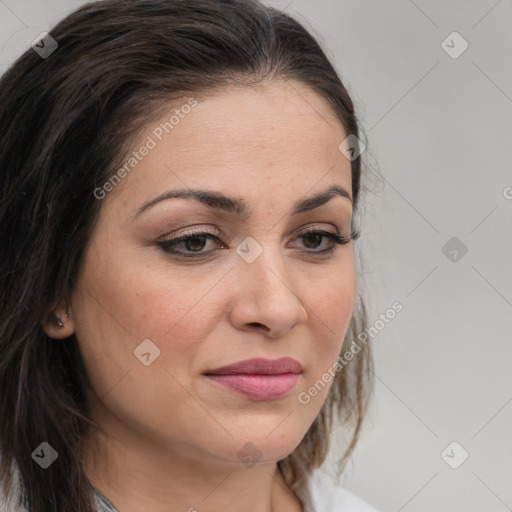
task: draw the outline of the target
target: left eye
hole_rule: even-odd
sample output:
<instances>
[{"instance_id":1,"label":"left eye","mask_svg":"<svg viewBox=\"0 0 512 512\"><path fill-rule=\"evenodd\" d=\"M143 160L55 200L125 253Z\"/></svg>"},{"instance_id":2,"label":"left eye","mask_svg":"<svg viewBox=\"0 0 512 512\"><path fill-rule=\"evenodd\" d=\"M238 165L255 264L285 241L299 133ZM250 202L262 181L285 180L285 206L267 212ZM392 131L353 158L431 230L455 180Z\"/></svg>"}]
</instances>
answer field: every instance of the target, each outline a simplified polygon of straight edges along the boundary
<instances>
[{"instance_id":1,"label":"left eye","mask_svg":"<svg viewBox=\"0 0 512 512\"><path fill-rule=\"evenodd\" d=\"M168 253L186 257L194 257L208 254L213 250L205 251L203 250L206 244L206 240L210 240L222 243L217 236L207 232L199 232L171 239L158 242L158 244L164 251ZM296 238L304 240L306 252L321 253L326 253L336 250L336 244L340 245L344 245L350 242L351 238L344 237L332 232L319 230L309 230L301 234ZM310 250L319 247L325 238L331 242L330 246L322 250ZM177 250L174 248L180 244L183 244L184 251Z\"/></svg>"}]
</instances>

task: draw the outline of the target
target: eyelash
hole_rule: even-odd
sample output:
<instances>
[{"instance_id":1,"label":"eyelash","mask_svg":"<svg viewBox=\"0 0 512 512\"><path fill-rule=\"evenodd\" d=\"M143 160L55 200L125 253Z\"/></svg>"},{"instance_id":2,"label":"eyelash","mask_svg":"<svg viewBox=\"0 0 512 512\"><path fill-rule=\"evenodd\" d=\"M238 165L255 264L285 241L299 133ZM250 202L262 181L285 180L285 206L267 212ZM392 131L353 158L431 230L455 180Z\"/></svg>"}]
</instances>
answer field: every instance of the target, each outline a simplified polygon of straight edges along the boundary
<instances>
[{"instance_id":1,"label":"eyelash","mask_svg":"<svg viewBox=\"0 0 512 512\"><path fill-rule=\"evenodd\" d=\"M185 235L171 239L157 242L158 245L164 252L186 258L199 258L214 252L210 251L203 252L199 251L192 251L187 254L179 251L172 250L169 248L180 243L186 242L195 238L205 238L216 241L220 241L218 237L208 232L200 231L194 232L192 231ZM297 239L309 235L319 235L328 239L335 244L331 247L322 251L308 250L304 251L314 254L329 255L335 252L339 248L335 245L346 245L352 240L359 238L360 234L358 230L352 230L349 236L347 237L328 231L311 228L300 233Z\"/></svg>"}]
</instances>

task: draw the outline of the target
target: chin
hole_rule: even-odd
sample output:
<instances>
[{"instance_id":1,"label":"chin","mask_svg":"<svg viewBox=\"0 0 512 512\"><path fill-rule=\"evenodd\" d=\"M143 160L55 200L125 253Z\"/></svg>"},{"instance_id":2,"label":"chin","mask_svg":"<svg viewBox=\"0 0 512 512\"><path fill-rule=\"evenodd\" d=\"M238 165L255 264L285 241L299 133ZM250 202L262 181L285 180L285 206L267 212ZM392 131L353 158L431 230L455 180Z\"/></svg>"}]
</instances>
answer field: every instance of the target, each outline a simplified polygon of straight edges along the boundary
<instances>
[{"instance_id":1,"label":"chin","mask_svg":"<svg viewBox=\"0 0 512 512\"><path fill-rule=\"evenodd\" d=\"M281 429L277 426L280 422L275 422L271 429L258 429L247 430L244 435L238 435L229 440L229 446L225 446L226 450L223 450L223 458L233 464L242 464L251 467L255 465L273 463L285 458L293 452L300 443L306 433L291 428Z\"/></svg>"}]
</instances>

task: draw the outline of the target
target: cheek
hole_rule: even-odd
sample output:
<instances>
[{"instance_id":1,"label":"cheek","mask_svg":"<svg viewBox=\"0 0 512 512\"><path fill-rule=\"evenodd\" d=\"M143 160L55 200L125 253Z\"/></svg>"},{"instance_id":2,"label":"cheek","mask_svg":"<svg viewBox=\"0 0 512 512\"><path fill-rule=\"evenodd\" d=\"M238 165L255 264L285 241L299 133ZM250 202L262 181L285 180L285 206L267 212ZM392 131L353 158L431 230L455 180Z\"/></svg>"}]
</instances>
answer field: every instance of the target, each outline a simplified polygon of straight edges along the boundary
<instances>
[{"instance_id":1,"label":"cheek","mask_svg":"<svg viewBox=\"0 0 512 512\"><path fill-rule=\"evenodd\" d=\"M160 352L155 362L185 378L192 369L192 361L201 360L201 346L217 327L223 323L227 314L226 306L232 300L230 288L236 287L224 266L214 265L203 267L171 264L157 254L148 259L147 250L117 251L115 246L100 253L101 257L89 257L79 288L81 292L77 300L77 338L87 340L83 347L84 359L90 358L90 365L108 364L118 378L140 361L133 355L143 340L150 339ZM297 292L308 313L308 326L300 326L311 330L311 337L316 341L315 352L311 356L313 365L319 368L337 357L352 314L355 294L355 277L352 254L348 250L337 263L317 271L299 272L296 277Z\"/></svg>"},{"instance_id":2,"label":"cheek","mask_svg":"<svg viewBox=\"0 0 512 512\"><path fill-rule=\"evenodd\" d=\"M322 278L316 281L316 286L312 287L310 279L309 293L303 293L309 321L314 327L315 332L324 342L318 344L329 352L339 350L349 324L353 312L356 290L354 267L349 257L346 262L337 267L333 266L332 271L324 274Z\"/></svg>"},{"instance_id":3,"label":"cheek","mask_svg":"<svg viewBox=\"0 0 512 512\"><path fill-rule=\"evenodd\" d=\"M310 366L304 376L304 384L301 391L307 394L304 401L299 400L301 404L308 404L304 410L308 410L311 417L316 416L332 385L333 376L336 372L334 365L341 352L341 348L349 327L353 312L356 293L355 273L351 264L341 266L331 273L326 281L319 281L318 286L310 293L303 297L308 297L308 301L305 305L307 310L312 334L315 344L310 353Z\"/></svg>"},{"instance_id":4,"label":"cheek","mask_svg":"<svg viewBox=\"0 0 512 512\"><path fill-rule=\"evenodd\" d=\"M135 267L120 265L91 265L82 277L73 305L76 310L76 335L93 393L90 404L93 410L100 402L126 423L137 429L149 429L155 437L162 436L171 423L178 437L191 429L190 418L202 417L203 411L183 389L192 389L192 370L202 345L219 319L208 292L220 278L214 275L196 282L187 275L155 268L148 269L144 272L132 272ZM150 365L145 366L142 354L149 352ZM139 351L138 346L145 346L144 351ZM138 358L134 351L143 359Z\"/></svg>"},{"instance_id":5,"label":"cheek","mask_svg":"<svg viewBox=\"0 0 512 512\"><path fill-rule=\"evenodd\" d=\"M220 440L225 434L186 391L196 392L194 377L199 368L220 351L223 339L215 330L226 330L227 307L237 287L224 265L198 266L174 265L159 257L148 257L148 250L118 251L103 248L101 260L89 259L76 296L77 337L92 388L104 404L120 418L139 429L150 429L153 435L166 439L181 440L192 434L198 443L207 445L214 429ZM336 360L352 314L355 283L353 263L348 255L328 268L298 270L295 279L296 291L308 314L307 325L299 326L308 345L292 347L307 356L309 368L301 392L311 386ZM301 414L283 431L282 436L298 441L318 413L329 388L325 387L305 408L297 399L293 404ZM144 339L152 340L160 352L151 364L146 367L133 353ZM250 435L256 427L241 414L237 420L240 431ZM218 410L229 417L230 413L222 403ZM263 422L260 430L268 433L269 426ZM272 417L268 421L274 426L277 420ZM170 434L169 425L174 425Z\"/></svg>"},{"instance_id":6,"label":"cheek","mask_svg":"<svg viewBox=\"0 0 512 512\"><path fill-rule=\"evenodd\" d=\"M81 348L84 360L92 373L103 379L100 369L106 370L107 365L112 377L103 387L111 386L111 380L118 379L129 370L140 367L141 363L134 353L144 340L150 340L157 348L151 348L158 357L154 359L156 367L168 367L179 376L186 377L201 345L224 314L215 296L224 288L215 288L225 271L213 268L208 272L200 272L189 267L172 266L164 260L148 263L148 258L142 259L138 252L115 251L115 247L111 252L104 251L101 258L88 257L86 270L81 277L74 302L77 338L82 341Z\"/></svg>"}]
</instances>

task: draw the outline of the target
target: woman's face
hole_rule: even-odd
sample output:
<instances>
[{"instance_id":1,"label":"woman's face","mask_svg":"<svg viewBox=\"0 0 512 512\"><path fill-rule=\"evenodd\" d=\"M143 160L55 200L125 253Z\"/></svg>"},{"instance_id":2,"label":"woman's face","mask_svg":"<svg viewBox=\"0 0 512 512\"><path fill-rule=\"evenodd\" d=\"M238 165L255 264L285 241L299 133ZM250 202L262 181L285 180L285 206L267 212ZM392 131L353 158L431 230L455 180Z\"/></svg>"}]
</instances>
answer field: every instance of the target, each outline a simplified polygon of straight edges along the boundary
<instances>
[{"instance_id":1,"label":"woman's face","mask_svg":"<svg viewBox=\"0 0 512 512\"><path fill-rule=\"evenodd\" d=\"M326 100L299 83L274 81L252 88L224 89L197 103L185 101L162 112L162 119L148 126L133 148L138 154L118 184L102 198L100 216L86 252L69 313L92 388L88 397L93 417L114 437L143 440L183 458L227 464L276 461L293 452L318 414L331 384L327 384L306 404L298 399L335 363L353 311L355 288L353 244L336 245L323 235L303 234L306 228L349 236L352 216L350 162L337 148L346 135ZM256 366L234 370L235 375L214 376L205 374L224 366L254 358L273 360L286 357L298 361L303 373L290 374L294 367L275 365L273 378ZM178 191L200 190L230 199L201 201L191 198L162 198L163 194ZM348 198L336 193L329 200L312 204L306 200L335 186L346 191ZM186 241L161 243L192 232L195 236ZM173 115L172 128L160 126ZM321 252L335 246L334 252Z\"/></svg>"}]
</instances>

